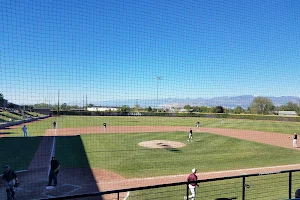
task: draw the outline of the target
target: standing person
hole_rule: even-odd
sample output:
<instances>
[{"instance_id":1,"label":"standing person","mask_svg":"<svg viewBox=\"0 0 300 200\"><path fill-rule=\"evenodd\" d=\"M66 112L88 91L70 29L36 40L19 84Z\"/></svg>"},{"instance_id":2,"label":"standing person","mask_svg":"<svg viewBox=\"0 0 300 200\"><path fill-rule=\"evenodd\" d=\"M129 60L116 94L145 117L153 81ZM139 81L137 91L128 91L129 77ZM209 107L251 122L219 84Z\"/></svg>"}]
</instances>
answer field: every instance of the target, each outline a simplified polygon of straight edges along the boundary
<instances>
[{"instance_id":1,"label":"standing person","mask_svg":"<svg viewBox=\"0 0 300 200\"><path fill-rule=\"evenodd\" d=\"M196 124L198 130L200 127L200 122L199 120Z\"/></svg>"},{"instance_id":2,"label":"standing person","mask_svg":"<svg viewBox=\"0 0 300 200\"><path fill-rule=\"evenodd\" d=\"M53 129L56 129L56 121L54 121L53 124Z\"/></svg>"},{"instance_id":3,"label":"standing person","mask_svg":"<svg viewBox=\"0 0 300 200\"><path fill-rule=\"evenodd\" d=\"M297 148L297 135L298 134L294 133L293 140L293 147Z\"/></svg>"},{"instance_id":4,"label":"standing person","mask_svg":"<svg viewBox=\"0 0 300 200\"><path fill-rule=\"evenodd\" d=\"M192 136L193 133L191 128L190 128L188 140L186 141L191 142L192 142L193 137Z\"/></svg>"},{"instance_id":5,"label":"standing person","mask_svg":"<svg viewBox=\"0 0 300 200\"><path fill-rule=\"evenodd\" d=\"M49 179L48 184L47 186L51 186L52 182L53 179L54 181L54 186L58 185L57 184L57 175L59 171L60 167L60 165L58 161L56 160L55 156L52 156L51 164L50 162L51 167L49 175Z\"/></svg>"},{"instance_id":6,"label":"standing person","mask_svg":"<svg viewBox=\"0 0 300 200\"><path fill-rule=\"evenodd\" d=\"M6 188L6 192L11 194L11 198L14 199L15 195L15 192L14 187L17 187L19 185L18 180L18 179L15 172L12 170L11 170L9 165L6 165L4 168L3 177L2 175L2 180L4 181Z\"/></svg>"},{"instance_id":7,"label":"standing person","mask_svg":"<svg viewBox=\"0 0 300 200\"><path fill-rule=\"evenodd\" d=\"M22 128L22 129L24 136L24 137L28 137L27 128L25 124Z\"/></svg>"},{"instance_id":8,"label":"standing person","mask_svg":"<svg viewBox=\"0 0 300 200\"><path fill-rule=\"evenodd\" d=\"M104 131L105 133L106 131L106 125L107 127L106 123L103 123Z\"/></svg>"},{"instance_id":9,"label":"standing person","mask_svg":"<svg viewBox=\"0 0 300 200\"><path fill-rule=\"evenodd\" d=\"M191 193L192 194L187 197L185 195L184 199L186 200L188 199L195 200L196 194L196 186L199 187L198 183L195 182L198 180L197 174L196 176L197 171L198 170L194 168L193 170L192 168L192 173L188 176L187 180L188 182L192 182L193 183L189 183L188 187L189 187Z\"/></svg>"}]
</instances>

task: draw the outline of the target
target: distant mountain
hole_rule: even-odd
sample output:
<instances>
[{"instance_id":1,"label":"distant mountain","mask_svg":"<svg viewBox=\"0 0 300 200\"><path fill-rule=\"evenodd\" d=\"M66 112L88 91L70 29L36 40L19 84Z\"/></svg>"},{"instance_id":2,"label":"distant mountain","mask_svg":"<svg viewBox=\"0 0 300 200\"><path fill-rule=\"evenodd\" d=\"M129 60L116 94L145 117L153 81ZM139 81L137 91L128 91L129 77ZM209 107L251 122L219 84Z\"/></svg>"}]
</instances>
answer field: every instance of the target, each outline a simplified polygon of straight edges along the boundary
<instances>
[{"instance_id":1,"label":"distant mountain","mask_svg":"<svg viewBox=\"0 0 300 200\"><path fill-rule=\"evenodd\" d=\"M177 99L173 98L155 99L139 99L121 100L117 100L97 102L90 102L98 106L118 106L127 105L131 107L137 104L143 107L149 107L147 106L156 107L161 107L159 108L166 107L164 108L171 107L184 107L185 105L198 106L204 106L211 107L215 106L220 105L227 108L234 108L240 106L243 108L248 108L253 101L256 96L250 95L243 95L241 96L237 96L229 97L229 96L209 98L197 98L189 99L191 98L181 99L177 98ZM271 99L275 106L285 105L289 102L300 104L300 98L293 96L282 96L280 97L264 97Z\"/></svg>"}]
</instances>

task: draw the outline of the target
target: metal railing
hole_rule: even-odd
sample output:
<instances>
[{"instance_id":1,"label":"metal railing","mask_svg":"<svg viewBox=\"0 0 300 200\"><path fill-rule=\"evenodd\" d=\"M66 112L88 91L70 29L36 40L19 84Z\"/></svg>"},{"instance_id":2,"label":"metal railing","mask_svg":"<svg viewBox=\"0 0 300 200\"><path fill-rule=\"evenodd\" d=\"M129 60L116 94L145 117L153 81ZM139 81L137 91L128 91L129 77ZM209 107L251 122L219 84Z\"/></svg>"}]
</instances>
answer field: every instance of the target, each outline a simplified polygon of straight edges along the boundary
<instances>
[{"instance_id":1,"label":"metal railing","mask_svg":"<svg viewBox=\"0 0 300 200\"><path fill-rule=\"evenodd\" d=\"M261 173L240 175L201 180L196 182L201 186L197 189L196 200L238 199L243 200L257 199L261 200L266 199L266 200L275 199L281 200L294 198L294 194L296 189L300 188L300 169L296 170L289 170ZM137 200L171 199L184 199L184 197L189 195L189 190L188 186L189 182L178 182L176 183L164 184L149 186L107 191L92 193L80 194L69 196L64 196L48 199L83 199L93 197L97 197L106 200L119 200L123 199L132 200L136 199Z\"/></svg>"}]
</instances>

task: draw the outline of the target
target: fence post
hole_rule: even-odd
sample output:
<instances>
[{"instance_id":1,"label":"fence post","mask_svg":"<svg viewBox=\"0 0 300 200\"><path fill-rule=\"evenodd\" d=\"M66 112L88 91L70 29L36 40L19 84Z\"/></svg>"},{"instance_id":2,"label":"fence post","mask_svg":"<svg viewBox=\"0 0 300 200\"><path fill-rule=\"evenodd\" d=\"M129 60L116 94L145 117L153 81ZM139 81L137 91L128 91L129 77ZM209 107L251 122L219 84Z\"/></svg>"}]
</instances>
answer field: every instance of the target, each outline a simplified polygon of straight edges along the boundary
<instances>
[{"instance_id":1,"label":"fence post","mask_svg":"<svg viewBox=\"0 0 300 200\"><path fill-rule=\"evenodd\" d=\"M242 189L243 187L242 192L242 200L245 200L245 189L246 185L245 181L245 177L243 175L242 180Z\"/></svg>"},{"instance_id":2,"label":"fence post","mask_svg":"<svg viewBox=\"0 0 300 200\"><path fill-rule=\"evenodd\" d=\"M289 175L289 199L291 199L292 189L292 173L290 170Z\"/></svg>"},{"instance_id":3,"label":"fence post","mask_svg":"<svg viewBox=\"0 0 300 200\"><path fill-rule=\"evenodd\" d=\"M189 186L188 188L189 183L187 183L186 186L186 196L188 200L189 192Z\"/></svg>"},{"instance_id":4,"label":"fence post","mask_svg":"<svg viewBox=\"0 0 300 200\"><path fill-rule=\"evenodd\" d=\"M117 195L117 199L119 200L120 194L118 191Z\"/></svg>"}]
</instances>

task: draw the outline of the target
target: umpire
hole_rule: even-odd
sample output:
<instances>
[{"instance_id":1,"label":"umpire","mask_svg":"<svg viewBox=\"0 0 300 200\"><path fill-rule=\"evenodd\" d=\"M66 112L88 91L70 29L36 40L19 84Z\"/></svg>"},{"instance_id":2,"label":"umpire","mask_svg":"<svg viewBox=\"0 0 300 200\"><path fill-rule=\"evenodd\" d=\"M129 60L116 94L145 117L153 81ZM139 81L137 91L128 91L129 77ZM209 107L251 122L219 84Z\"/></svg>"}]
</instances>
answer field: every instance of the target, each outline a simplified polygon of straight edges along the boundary
<instances>
[{"instance_id":1,"label":"umpire","mask_svg":"<svg viewBox=\"0 0 300 200\"><path fill-rule=\"evenodd\" d=\"M50 164L51 166L50 172L49 174L49 178L48 185L46 186L51 186L52 182L53 179L54 181L54 186L58 185L57 184L57 175L59 171L60 165L58 161L56 160L55 156L53 156Z\"/></svg>"}]
</instances>

